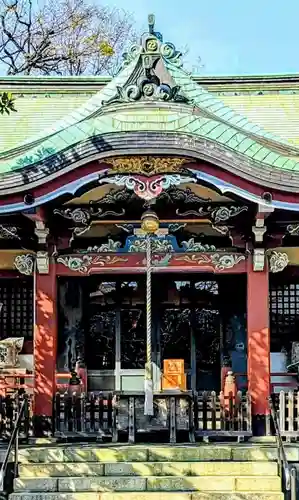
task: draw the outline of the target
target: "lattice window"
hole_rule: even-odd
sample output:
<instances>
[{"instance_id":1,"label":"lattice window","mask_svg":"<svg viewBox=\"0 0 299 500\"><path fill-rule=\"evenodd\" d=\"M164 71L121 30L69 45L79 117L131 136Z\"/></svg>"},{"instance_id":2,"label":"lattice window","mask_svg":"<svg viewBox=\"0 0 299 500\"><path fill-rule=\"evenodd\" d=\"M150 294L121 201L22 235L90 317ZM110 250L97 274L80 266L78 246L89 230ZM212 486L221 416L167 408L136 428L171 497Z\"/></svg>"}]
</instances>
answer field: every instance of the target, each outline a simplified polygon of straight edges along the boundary
<instances>
[{"instance_id":1,"label":"lattice window","mask_svg":"<svg viewBox=\"0 0 299 500\"><path fill-rule=\"evenodd\" d=\"M25 340L32 339L33 335L33 286L31 281L27 280L0 280L0 338L13 337L25 337Z\"/></svg>"},{"instance_id":2,"label":"lattice window","mask_svg":"<svg viewBox=\"0 0 299 500\"><path fill-rule=\"evenodd\" d=\"M290 342L299 340L299 283L291 283L289 284L284 284L272 285L270 289L270 315L271 337L271 343L276 351L284 347L288 348Z\"/></svg>"}]
</instances>

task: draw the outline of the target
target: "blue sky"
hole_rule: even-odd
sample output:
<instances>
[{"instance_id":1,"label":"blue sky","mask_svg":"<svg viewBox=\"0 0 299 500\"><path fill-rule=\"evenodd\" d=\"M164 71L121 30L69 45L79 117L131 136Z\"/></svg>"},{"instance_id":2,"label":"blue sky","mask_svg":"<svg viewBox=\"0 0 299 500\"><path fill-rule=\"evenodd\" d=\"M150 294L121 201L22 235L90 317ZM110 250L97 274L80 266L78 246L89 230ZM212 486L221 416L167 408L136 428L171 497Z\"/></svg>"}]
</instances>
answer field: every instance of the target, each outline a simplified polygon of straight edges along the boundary
<instances>
[{"instance_id":1,"label":"blue sky","mask_svg":"<svg viewBox=\"0 0 299 500\"><path fill-rule=\"evenodd\" d=\"M258 74L281 73L299 73L299 0L187 0L102 0L102 4L124 8L134 14L137 27L146 28L147 24L147 13L154 13L156 17L156 30L162 32L165 40L173 42L178 49L187 46L190 51L187 57L188 69L201 74L214 75ZM204 67L200 68L198 61L200 56Z\"/></svg>"}]
</instances>

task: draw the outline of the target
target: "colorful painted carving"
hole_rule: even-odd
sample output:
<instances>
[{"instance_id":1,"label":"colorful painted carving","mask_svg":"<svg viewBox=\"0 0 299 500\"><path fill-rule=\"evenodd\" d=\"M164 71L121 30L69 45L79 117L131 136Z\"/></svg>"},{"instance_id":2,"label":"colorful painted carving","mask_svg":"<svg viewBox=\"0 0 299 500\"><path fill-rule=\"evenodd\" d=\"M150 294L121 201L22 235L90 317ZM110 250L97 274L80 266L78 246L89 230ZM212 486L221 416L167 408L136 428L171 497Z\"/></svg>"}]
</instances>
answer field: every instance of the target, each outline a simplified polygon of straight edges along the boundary
<instances>
[{"instance_id":1,"label":"colorful painted carving","mask_svg":"<svg viewBox=\"0 0 299 500\"><path fill-rule=\"evenodd\" d=\"M35 257L31 254L21 254L16 256L14 262L14 267L22 274L30 276L33 273Z\"/></svg>"},{"instance_id":2,"label":"colorful painted carving","mask_svg":"<svg viewBox=\"0 0 299 500\"><path fill-rule=\"evenodd\" d=\"M221 253L195 253L190 255L186 254L170 253L153 253L151 262L152 268L167 268L180 269L184 268L187 270L191 268L208 268L215 272L223 272L236 266L246 260L246 255ZM121 268L144 270L146 269L146 260L144 252L140 253L128 253L124 255L109 255L104 253L100 254L78 255L62 255L57 258L57 263L62 265L69 270L74 272L88 275L89 274L100 272L104 269ZM238 270L245 272L245 263ZM69 274L60 268L59 272L62 274Z\"/></svg>"},{"instance_id":3,"label":"colorful painted carving","mask_svg":"<svg viewBox=\"0 0 299 500\"><path fill-rule=\"evenodd\" d=\"M269 267L271 272L276 273L283 271L287 266L289 263L289 258L287 253L283 252L281 252L273 251L270 256L269 261Z\"/></svg>"},{"instance_id":4,"label":"colorful painted carving","mask_svg":"<svg viewBox=\"0 0 299 500\"><path fill-rule=\"evenodd\" d=\"M168 225L168 229L169 233L174 233L180 230L185 228L187 224L185 223L171 223Z\"/></svg>"},{"instance_id":5,"label":"colorful painted carving","mask_svg":"<svg viewBox=\"0 0 299 500\"><path fill-rule=\"evenodd\" d=\"M167 189L172 186L177 186L183 183L188 183L195 182L194 178L190 176L185 176L178 174L174 174L170 175L156 176L149 178L143 176L121 175L117 175L104 178L99 181L101 184L106 183L116 184L134 192L137 196L145 200L151 200L156 198L160 195L162 191Z\"/></svg>"},{"instance_id":6,"label":"colorful painted carving","mask_svg":"<svg viewBox=\"0 0 299 500\"><path fill-rule=\"evenodd\" d=\"M232 205L230 206L221 206L216 208L212 206L202 206L195 210L189 210L182 212L178 209L176 210L176 214L182 217L192 216L202 217L209 216L215 225L227 221L231 218L239 215L240 213L248 210L248 206L236 206Z\"/></svg>"},{"instance_id":7,"label":"colorful painted carving","mask_svg":"<svg viewBox=\"0 0 299 500\"><path fill-rule=\"evenodd\" d=\"M166 157L138 156L129 157L122 157L109 159L109 163L112 167L109 172L113 174L139 174L149 176L171 173L179 173L182 169L182 165L188 161L188 158Z\"/></svg>"},{"instance_id":8,"label":"colorful painted carving","mask_svg":"<svg viewBox=\"0 0 299 500\"><path fill-rule=\"evenodd\" d=\"M117 189L111 188L108 193L107 193L102 197L100 199L96 200L97 203L104 204L113 204L122 203L122 204L130 202L134 200L136 200L136 195L130 191L129 191L122 189Z\"/></svg>"},{"instance_id":9,"label":"colorful painted carving","mask_svg":"<svg viewBox=\"0 0 299 500\"><path fill-rule=\"evenodd\" d=\"M85 274L85 273L89 273L94 269L113 266L121 264L126 263L128 259L123 257L106 255L84 255L82 256L61 256L57 258L57 262L62 264L71 270L77 272Z\"/></svg>"},{"instance_id":10,"label":"colorful painted carving","mask_svg":"<svg viewBox=\"0 0 299 500\"><path fill-rule=\"evenodd\" d=\"M182 245L183 251L188 252L205 252L216 251L216 247L213 245L203 244L199 241L200 242L196 242L194 238L192 238L187 241L182 241Z\"/></svg>"},{"instance_id":11,"label":"colorful painted carving","mask_svg":"<svg viewBox=\"0 0 299 500\"><path fill-rule=\"evenodd\" d=\"M92 206L84 208L79 207L77 208L70 208L54 209L53 213L61 216L65 218L73 221L76 225L86 226L90 224L92 218L95 217L99 218L103 218L107 216L123 216L125 213L125 208L121 209L119 213L111 210L104 210L99 207L96 208Z\"/></svg>"},{"instance_id":12,"label":"colorful painted carving","mask_svg":"<svg viewBox=\"0 0 299 500\"><path fill-rule=\"evenodd\" d=\"M109 238L107 243L104 243L99 246L88 247L86 251L86 253L110 253L117 252L119 251L121 246L121 242L112 240L113 239Z\"/></svg>"},{"instance_id":13,"label":"colorful painted carving","mask_svg":"<svg viewBox=\"0 0 299 500\"><path fill-rule=\"evenodd\" d=\"M199 252L211 252L216 251L216 247L213 245L205 244L200 241L196 241L194 237L188 240L182 241L182 247L178 244L177 239L174 235L168 234L169 235L157 236L152 236L151 241L152 253ZM112 253L133 253L146 252L146 236L137 235L139 236L131 235L126 238L125 244L122 248L120 241L109 238L107 243L105 242L98 246L89 247L85 250L79 250L78 253Z\"/></svg>"},{"instance_id":14,"label":"colorful painted carving","mask_svg":"<svg viewBox=\"0 0 299 500\"><path fill-rule=\"evenodd\" d=\"M172 254L167 253L163 255L158 255L156 254L152 255L152 265L155 267L167 267L172 258Z\"/></svg>"},{"instance_id":15,"label":"colorful painted carving","mask_svg":"<svg viewBox=\"0 0 299 500\"><path fill-rule=\"evenodd\" d=\"M172 187L165 191L164 191L159 195L158 200L164 200L164 199L168 202L176 203L181 202L185 204L200 204L204 202L207 203L213 201L209 198L204 198L196 194L192 191L190 187L183 189L175 187Z\"/></svg>"},{"instance_id":16,"label":"colorful painted carving","mask_svg":"<svg viewBox=\"0 0 299 500\"><path fill-rule=\"evenodd\" d=\"M198 265L202 266L206 265L215 269L219 271L232 268L240 262L245 260L245 256L238 254L239 255L229 254L212 253L210 254L199 254L176 256L174 260L180 261L184 261L191 265Z\"/></svg>"},{"instance_id":17,"label":"colorful painted carving","mask_svg":"<svg viewBox=\"0 0 299 500\"><path fill-rule=\"evenodd\" d=\"M20 237L18 235L18 228L14 226L0 224L0 239L13 239L15 238L20 239Z\"/></svg>"},{"instance_id":18,"label":"colorful painted carving","mask_svg":"<svg viewBox=\"0 0 299 500\"><path fill-rule=\"evenodd\" d=\"M287 227L287 231L290 235L297 236L299 235L299 224L289 224Z\"/></svg>"},{"instance_id":19,"label":"colorful painted carving","mask_svg":"<svg viewBox=\"0 0 299 500\"><path fill-rule=\"evenodd\" d=\"M230 229L229 228L228 226L224 225L218 225L220 226L213 224L212 227L215 231L219 232L220 234L224 236L228 234Z\"/></svg>"},{"instance_id":20,"label":"colorful painted carving","mask_svg":"<svg viewBox=\"0 0 299 500\"><path fill-rule=\"evenodd\" d=\"M161 253L171 253L175 251L172 242L169 238L161 238L151 237L151 246L152 252ZM146 248L147 244L146 238L142 238L128 237L128 252L146 252Z\"/></svg>"}]
</instances>

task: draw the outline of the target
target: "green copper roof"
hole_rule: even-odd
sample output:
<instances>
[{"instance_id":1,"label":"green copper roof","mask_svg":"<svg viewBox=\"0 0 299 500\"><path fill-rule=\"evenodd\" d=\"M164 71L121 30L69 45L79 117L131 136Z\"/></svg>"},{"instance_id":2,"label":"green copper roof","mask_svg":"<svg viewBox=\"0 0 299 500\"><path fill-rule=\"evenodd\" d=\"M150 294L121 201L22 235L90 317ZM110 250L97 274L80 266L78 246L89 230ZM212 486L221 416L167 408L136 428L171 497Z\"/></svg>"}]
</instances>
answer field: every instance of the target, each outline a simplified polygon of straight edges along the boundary
<instances>
[{"instance_id":1,"label":"green copper roof","mask_svg":"<svg viewBox=\"0 0 299 500\"><path fill-rule=\"evenodd\" d=\"M50 137L37 146L31 149L28 154L20 155L10 160L0 162L0 171L5 172L28 166L54 154L59 153L72 146L98 135L122 132L147 131L159 131L171 133L183 133L200 137L225 146L229 150L234 150L255 161L266 165L289 170L299 170L299 160L284 156L250 138L245 133L239 132L230 126L205 117L192 116L187 109L178 111L166 109L161 108L146 111L147 121L144 120L144 110L136 108L125 111L119 111L86 120L66 128L57 134Z\"/></svg>"},{"instance_id":2,"label":"green copper roof","mask_svg":"<svg viewBox=\"0 0 299 500\"><path fill-rule=\"evenodd\" d=\"M34 165L41 164L44 160L67 151L92 138L112 134L143 131L156 132L167 134L186 135L219 145L227 155L241 155L256 168L269 167L282 171L299 171L299 148L278 136L269 132L235 111L220 99L194 81L191 76L182 69L180 55L172 44L163 43L159 34L151 32L143 35L140 46L134 46L126 56L123 67L119 74L99 91L83 102L78 98L78 106L62 117L53 104L53 114L57 113L57 120L48 125L44 122L38 107L28 119L36 119L40 125L40 131L29 138L24 135L19 137L17 145L0 153L0 170L2 174ZM26 118L23 124L26 128Z\"/></svg>"},{"instance_id":3,"label":"green copper roof","mask_svg":"<svg viewBox=\"0 0 299 500\"><path fill-rule=\"evenodd\" d=\"M9 91L14 93L17 101L18 112L7 116L0 115L0 152L8 151L41 133L46 137L46 132L51 126L83 105L109 82L111 78L93 77L88 78L78 77L45 78L29 77L0 77L0 91ZM208 90L210 94L219 99L227 106L271 133L289 142L299 145L299 77L295 76L288 76L282 82L282 77L255 78L251 77L244 78L192 77L193 81Z\"/></svg>"}]
</instances>

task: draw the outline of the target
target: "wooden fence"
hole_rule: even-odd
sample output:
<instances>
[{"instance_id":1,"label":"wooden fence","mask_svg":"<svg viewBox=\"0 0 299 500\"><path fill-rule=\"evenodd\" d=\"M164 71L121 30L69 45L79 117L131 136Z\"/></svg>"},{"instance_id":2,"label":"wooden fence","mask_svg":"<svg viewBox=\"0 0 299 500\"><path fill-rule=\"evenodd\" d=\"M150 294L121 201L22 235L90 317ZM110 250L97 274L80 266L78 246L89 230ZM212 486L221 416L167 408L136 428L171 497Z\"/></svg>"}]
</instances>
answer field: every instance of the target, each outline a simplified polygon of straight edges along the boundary
<instances>
[{"instance_id":1,"label":"wooden fence","mask_svg":"<svg viewBox=\"0 0 299 500\"><path fill-rule=\"evenodd\" d=\"M285 392L281 391L279 394L274 394L272 397L273 402L278 415L278 419L281 436L288 440L295 439L299 439L299 391L293 391Z\"/></svg>"},{"instance_id":2,"label":"wooden fence","mask_svg":"<svg viewBox=\"0 0 299 500\"><path fill-rule=\"evenodd\" d=\"M239 393L235 399L232 395L226 399L222 392L218 395L213 392L195 396L191 393L158 393L154 395L154 415L149 418L144 415L144 394L139 393L99 394L82 394L64 395L57 393L54 402L53 432L56 437L63 437L67 438L76 437L96 438L102 440L106 439L117 442L121 435L125 435L129 442L134 443L138 434L153 434L164 433L163 438L175 443L179 435L185 436L190 442L194 442L196 438L207 440L214 437L234 438L241 440L252 435L250 398Z\"/></svg>"},{"instance_id":3,"label":"wooden fence","mask_svg":"<svg viewBox=\"0 0 299 500\"><path fill-rule=\"evenodd\" d=\"M77 438L75 437L117 441L122 437L133 443L138 434L150 433L154 435L164 430L163 438L175 443L182 432L191 442L197 439L207 440L215 437L236 439L240 440L252 435L251 403L249 395L238 394L236 398L230 396L225 399L223 393L218 394L213 392L194 395L190 393L155 393L154 398L154 417L146 418L143 413L144 399L144 394L121 393L97 394L66 394L57 393L54 399L53 426L53 433L56 437ZM0 396L0 440L5 443L10 437L23 397L27 398L26 410L22 422L20 438L26 440L33 434L32 425L32 397L16 391L10 395ZM278 415L279 425L282 437L288 440L299 439L299 391L291 391L273 395L273 402Z\"/></svg>"},{"instance_id":4,"label":"wooden fence","mask_svg":"<svg viewBox=\"0 0 299 500\"><path fill-rule=\"evenodd\" d=\"M248 393L244 397L240 391L235 397L231 394L225 397L223 391L218 395L214 392L201 394L197 396L197 401L194 405L195 423L195 436L207 440L211 437L226 437L237 438L239 441L252 435L251 401Z\"/></svg>"},{"instance_id":5,"label":"wooden fence","mask_svg":"<svg viewBox=\"0 0 299 500\"><path fill-rule=\"evenodd\" d=\"M112 438L113 426L113 397L112 392L106 395L102 394L75 394L70 395L67 393L63 394L57 393L54 400L53 423L53 432L56 437L69 437L73 436L90 437L95 437L101 439L108 438Z\"/></svg>"}]
</instances>

